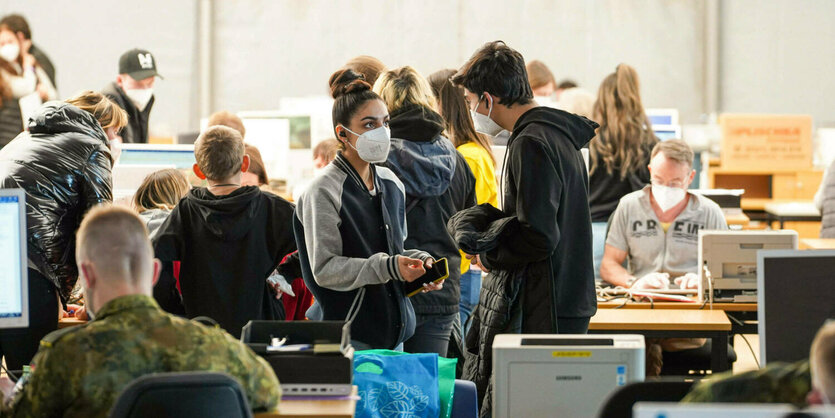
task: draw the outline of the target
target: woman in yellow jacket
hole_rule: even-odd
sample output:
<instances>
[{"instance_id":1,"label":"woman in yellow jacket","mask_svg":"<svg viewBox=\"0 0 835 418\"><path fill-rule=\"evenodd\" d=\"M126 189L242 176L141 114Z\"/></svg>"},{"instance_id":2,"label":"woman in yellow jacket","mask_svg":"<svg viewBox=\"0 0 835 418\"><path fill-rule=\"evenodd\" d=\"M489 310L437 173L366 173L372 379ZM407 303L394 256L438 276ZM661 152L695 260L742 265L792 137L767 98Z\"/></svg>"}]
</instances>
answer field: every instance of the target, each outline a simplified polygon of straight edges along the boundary
<instances>
[{"instance_id":1,"label":"woman in yellow jacket","mask_svg":"<svg viewBox=\"0 0 835 418\"><path fill-rule=\"evenodd\" d=\"M458 71L449 69L436 72L430 76L428 80L436 97L438 110L445 122L445 133L466 160L476 180L475 191L478 204L488 203L498 208L497 183L495 172L495 162L489 138L477 133L464 98L463 88L453 86L449 79ZM475 266L471 266L466 258L462 257L460 285L461 295L459 305L462 328L466 334L468 327L467 321L478 302L480 292L482 271Z\"/></svg>"}]
</instances>

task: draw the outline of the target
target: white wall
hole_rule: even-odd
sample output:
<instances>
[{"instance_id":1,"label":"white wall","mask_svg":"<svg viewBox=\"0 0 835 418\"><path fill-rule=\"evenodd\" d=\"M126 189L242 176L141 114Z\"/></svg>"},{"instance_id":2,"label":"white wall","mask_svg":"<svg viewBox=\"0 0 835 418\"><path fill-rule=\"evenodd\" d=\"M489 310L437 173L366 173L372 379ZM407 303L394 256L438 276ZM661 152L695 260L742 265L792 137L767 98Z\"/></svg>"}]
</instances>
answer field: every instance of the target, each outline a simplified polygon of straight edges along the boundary
<instances>
[{"instance_id":1,"label":"white wall","mask_svg":"<svg viewBox=\"0 0 835 418\"><path fill-rule=\"evenodd\" d=\"M326 94L328 76L353 56L364 54L376 56L390 67L411 65L425 75L443 68L457 68L483 43L501 38L529 59L540 59L548 64L558 79L572 78L595 93L600 80L623 61L635 66L642 78L645 104L652 107L677 107L690 119L696 119L702 111L702 31L703 8L700 1L678 1L658 0L626 2L616 0L588 2L543 0L497 1L355 0L347 3L327 0L291 1L248 0L233 2L217 2L215 12L215 105L219 108L270 108L282 96Z\"/></svg>"},{"instance_id":2,"label":"white wall","mask_svg":"<svg viewBox=\"0 0 835 418\"><path fill-rule=\"evenodd\" d=\"M811 114L817 127L826 126L835 127L835 21L835 1L828 0L776 1L735 0L721 3L722 28L721 79L721 105L723 110L734 112L753 112Z\"/></svg>"},{"instance_id":3,"label":"white wall","mask_svg":"<svg viewBox=\"0 0 835 418\"><path fill-rule=\"evenodd\" d=\"M704 111L704 2L700 0L522 0L511 2L504 0L246 0L228 1L214 0L213 43L213 109L250 110L277 108L279 97L327 94L327 77L350 57L362 54L375 55L392 67L410 64L426 75L441 68L458 68L482 43L501 38L529 58L546 61L558 79L571 78L595 93L600 80L620 62L632 64L640 73L645 107L679 107L684 123L697 122ZM165 79L157 84L157 102L151 118L152 131L165 136L198 128L197 77L197 0L148 0L141 2L90 0L59 2L44 0L0 0L2 13L18 11L26 15L32 25L35 41L48 53L57 67L59 90L63 97L84 88L98 89L115 77L119 54L137 45L154 52ZM835 78L830 75L835 59L835 2L829 0L721 1L720 18L720 106L725 111L813 113L817 125L835 123Z\"/></svg>"}]
</instances>

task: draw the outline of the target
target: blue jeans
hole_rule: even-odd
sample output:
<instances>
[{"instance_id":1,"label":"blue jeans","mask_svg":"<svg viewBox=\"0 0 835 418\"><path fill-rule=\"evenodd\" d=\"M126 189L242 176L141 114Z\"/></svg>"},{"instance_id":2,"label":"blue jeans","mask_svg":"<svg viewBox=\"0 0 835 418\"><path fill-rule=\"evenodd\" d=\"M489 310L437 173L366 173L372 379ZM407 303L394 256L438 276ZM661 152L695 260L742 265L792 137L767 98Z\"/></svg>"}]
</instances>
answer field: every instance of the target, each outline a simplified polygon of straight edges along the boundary
<instances>
[{"instance_id":1,"label":"blue jeans","mask_svg":"<svg viewBox=\"0 0 835 418\"><path fill-rule=\"evenodd\" d=\"M596 281L600 281L600 269L605 249L605 245L607 228L607 222L592 222L593 244L593 249L594 271Z\"/></svg>"},{"instance_id":2,"label":"blue jeans","mask_svg":"<svg viewBox=\"0 0 835 418\"><path fill-rule=\"evenodd\" d=\"M479 300L481 284L482 284L482 272L476 268L471 267L468 271L460 276L460 290L459 313L464 337L469 329L467 321L478 304Z\"/></svg>"},{"instance_id":3,"label":"blue jeans","mask_svg":"<svg viewBox=\"0 0 835 418\"><path fill-rule=\"evenodd\" d=\"M414 335L404 343L404 350L409 353L436 353L443 357L447 357L450 336L455 318L458 314L440 314L436 315L420 314L416 315L417 324Z\"/></svg>"}]
</instances>

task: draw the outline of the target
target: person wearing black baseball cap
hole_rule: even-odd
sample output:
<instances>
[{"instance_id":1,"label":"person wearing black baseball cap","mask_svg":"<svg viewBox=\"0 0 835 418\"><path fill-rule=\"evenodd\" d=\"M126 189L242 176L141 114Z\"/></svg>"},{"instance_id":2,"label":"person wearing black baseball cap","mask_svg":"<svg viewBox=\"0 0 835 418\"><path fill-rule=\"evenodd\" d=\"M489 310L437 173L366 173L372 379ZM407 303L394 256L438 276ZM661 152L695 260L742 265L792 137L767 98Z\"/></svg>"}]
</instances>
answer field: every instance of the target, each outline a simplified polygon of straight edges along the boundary
<instances>
[{"instance_id":1,"label":"person wearing black baseball cap","mask_svg":"<svg viewBox=\"0 0 835 418\"><path fill-rule=\"evenodd\" d=\"M149 51L135 48L123 53L119 61L119 74L116 79L103 89L102 93L122 107L129 115L129 124L120 132L124 143L148 143L148 123L150 112L155 100L153 93L153 87L156 77L163 78L157 71L156 59Z\"/></svg>"}]
</instances>

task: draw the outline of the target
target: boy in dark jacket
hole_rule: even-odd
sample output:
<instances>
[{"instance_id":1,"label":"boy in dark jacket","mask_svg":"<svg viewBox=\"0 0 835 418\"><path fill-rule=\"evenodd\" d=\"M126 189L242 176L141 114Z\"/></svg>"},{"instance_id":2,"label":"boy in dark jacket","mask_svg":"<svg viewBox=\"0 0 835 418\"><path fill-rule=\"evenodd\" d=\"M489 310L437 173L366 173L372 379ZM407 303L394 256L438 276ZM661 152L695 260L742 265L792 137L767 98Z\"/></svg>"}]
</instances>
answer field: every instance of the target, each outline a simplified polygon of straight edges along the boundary
<instances>
[{"instance_id":1,"label":"boy in dark jacket","mask_svg":"<svg viewBox=\"0 0 835 418\"><path fill-rule=\"evenodd\" d=\"M450 81L464 88L477 131L494 137L503 130L511 131L502 176L504 186L503 212L507 218L494 221L502 223L502 234L495 247L469 257L485 271L496 269L517 278L522 287L512 295L499 295L488 300L482 295L480 304L496 304L505 296L510 296L512 316L522 323L494 324L506 327L503 332L583 334L587 332L590 317L596 312L592 250L592 237L590 213L588 203L588 176L580 150L595 134L596 124L582 117L558 110L539 106L534 102L522 55L498 40L487 44L477 51ZM482 416L490 416L490 400L488 396L483 402ZM490 364L482 354L472 357L486 362L478 369L489 370ZM479 306L479 311L496 310L496 306ZM492 281L488 275L482 288L490 288ZM476 322L490 324L478 313ZM491 347L493 341L484 341L484 346ZM479 350L467 345L471 353Z\"/></svg>"},{"instance_id":2,"label":"boy in dark jacket","mask_svg":"<svg viewBox=\"0 0 835 418\"><path fill-rule=\"evenodd\" d=\"M195 175L208 181L208 188L195 188L178 204L161 227L153 242L156 257L163 262L163 271L153 294L164 309L190 317L207 316L218 322L220 326L236 337L240 335L242 327L251 319L283 319L283 309L270 290L266 280L285 256L296 249L292 228L293 205L278 196L263 192L255 186L241 187L241 173L248 169L249 159L244 153L244 144L239 132L227 127L215 126L204 132L195 143ZM180 261L178 280L174 276L173 261ZM182 306L177 289L178 285L182 298Z\"/></svg>"},{"instance_id":3,"label":"boy in dark jacket","mask_svg":"<svg viewBox=\"0 0 835 418\"><path fill-rule=\"evenodd\" d=\"M526 267L525 287L522 292L522 333L586 333L589 319L596 311L593 274L590 215L588 203L588 176L580 150L593 136L597 124L582 117L536 104L529 86L523 56L500 41L487 44L477 51L451 80L465 89L477 129L488 135L496 135L503 129L511 131L502 177L505 185L503 207L505 214L516 219L520 227L496 248L483 254L474 254L474 259L487 269L514 270Z\"/></svg>"}]
</instances>

